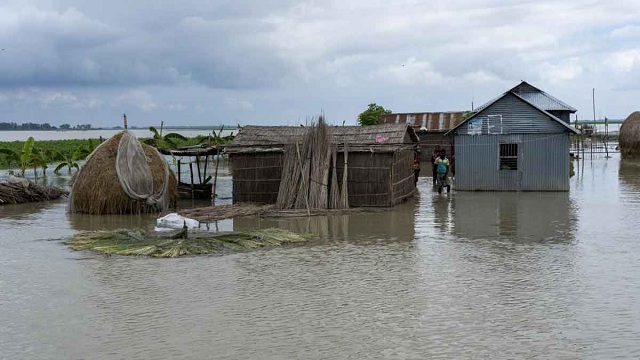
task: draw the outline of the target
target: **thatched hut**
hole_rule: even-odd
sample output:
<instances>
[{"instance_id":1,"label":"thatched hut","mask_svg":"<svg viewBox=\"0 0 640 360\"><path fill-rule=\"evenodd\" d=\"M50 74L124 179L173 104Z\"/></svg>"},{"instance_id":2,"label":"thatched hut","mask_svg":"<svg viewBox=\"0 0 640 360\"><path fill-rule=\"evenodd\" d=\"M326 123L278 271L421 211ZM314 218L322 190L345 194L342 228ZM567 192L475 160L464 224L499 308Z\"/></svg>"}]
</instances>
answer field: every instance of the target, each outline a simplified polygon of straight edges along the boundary
<instances>
[{"instance_id":1,"label":"thatched hut","mask_svg":"<svg viewBox=\"0 0 640 360\"><path fill-rule=\"evenodd\" d=\"M123 214L157 212L162 211L169 207L175 207L178 198L176 177L170 170L166 161L154 147L140 143L134 136L125 131L115 135L100 145L87 159L86 163L76 175L72 187L70 198L70 211L76 213L97 214Z\"/></svg>"},{"instance_id":2,"label":"thatched hut","mask_svg":"<svg viewBox=\"0 0 640 360\"><path fill-rule=\"evenodd\" d=\"M619 146L622 156L628 158L640 158L640 111L636 111L629 115L622 124L619 133Z\"/></svg>"},{"instance_id":3,"label":"thatched hut","mask_svg":"<svg viewBox=\"0 0 640 360\"><path fill-rule=\"evenodd\" d=\"M415 188L413 177L414 146L419 142L413 129L405 124L384 124L372 126L345 126L332 128L333 143L337 150L337 178L342 179L344 168L344 159L345 143L348 152L347 177L349 206L392 206L405 200L414 194ZM237 135L234 140L226 149L230 160L233 179L233 203L249 202L269 204L276 203L281 183L285 149L290 145L302 142L308 129L304 127L270 126L246 126Z\"/></svg>"}]
</instances>

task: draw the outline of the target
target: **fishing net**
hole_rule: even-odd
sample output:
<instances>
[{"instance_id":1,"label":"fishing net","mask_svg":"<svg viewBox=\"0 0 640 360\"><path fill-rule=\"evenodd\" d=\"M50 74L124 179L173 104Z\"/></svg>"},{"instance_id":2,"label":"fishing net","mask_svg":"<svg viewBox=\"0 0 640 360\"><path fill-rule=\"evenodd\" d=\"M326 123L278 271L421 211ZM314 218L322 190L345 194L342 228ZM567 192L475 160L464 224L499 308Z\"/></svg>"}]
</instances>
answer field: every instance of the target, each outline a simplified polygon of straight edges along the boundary
<instances>
[{"instance_id":1,"label":"fishing net","mask_svg":"<svg viewBox=\"0 0 640 360\"><path fill-rule=\"evenodd\" d=\"M155 206L161 209L166 209L169 178L169 169L165 163L165 180L159 191L154 193L153 175L149 166L149 161L144 152L142 145L135 136L126 131L119 142L116 163L116 169L121 186L125 193L132 199L145 201L147 205Z\"/></svg>"}]
</instances>

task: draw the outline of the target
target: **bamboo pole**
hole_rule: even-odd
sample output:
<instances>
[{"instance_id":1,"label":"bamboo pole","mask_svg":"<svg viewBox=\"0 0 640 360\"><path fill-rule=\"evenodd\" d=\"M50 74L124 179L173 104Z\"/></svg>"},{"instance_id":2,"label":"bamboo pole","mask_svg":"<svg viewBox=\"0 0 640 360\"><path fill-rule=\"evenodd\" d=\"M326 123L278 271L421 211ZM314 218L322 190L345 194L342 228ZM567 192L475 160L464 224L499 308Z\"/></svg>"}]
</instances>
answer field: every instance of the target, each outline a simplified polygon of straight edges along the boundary
<instances>
[{"instance_id":1,"label":"bamboo pole","mask_svg":"<svg viewBox=\"0 0 640 360\"><path fill-rule=\"evenodd\" d=\"M301 173L302 181L302 188L306 190L305 183L305 179L303 165L301 159L300 151L298 142L296 142L296 146L297 158L300 164ZM308 191L306 191L302 194L304 197L308 216L310 216L310 209L309 204Z\"/></svg>"}]
</instances>

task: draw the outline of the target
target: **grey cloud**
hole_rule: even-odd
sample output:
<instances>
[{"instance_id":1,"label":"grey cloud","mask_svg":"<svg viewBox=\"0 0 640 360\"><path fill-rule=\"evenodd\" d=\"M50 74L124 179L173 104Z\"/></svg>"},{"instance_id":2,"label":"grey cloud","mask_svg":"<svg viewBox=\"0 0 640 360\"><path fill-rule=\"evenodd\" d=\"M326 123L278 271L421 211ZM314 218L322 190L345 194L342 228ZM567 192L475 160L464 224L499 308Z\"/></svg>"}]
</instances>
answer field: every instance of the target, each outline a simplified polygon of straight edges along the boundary
<instances>
[{"instance_id":1,"label":"grey cloud","mask_svg":"<svg viewBox=\"0 0 640 360\"><path fill-rule=\"evenodd\" d=\"M131 86L165 84L169 85L184 82L201 83L214 88L253 88L274 85L288 69L287 61L274 52L260 35L264 31L262 23L248 20L219 20L211 21L198 17L179 19L161 30L153 32L109 26L90 18L74 9L63 12L42 11L29 8L12 13L14 21L8 26L0 27L0 39L7 49L0 60L0 84L5 87L30 86Z\"/></svg>"}]
</instances>

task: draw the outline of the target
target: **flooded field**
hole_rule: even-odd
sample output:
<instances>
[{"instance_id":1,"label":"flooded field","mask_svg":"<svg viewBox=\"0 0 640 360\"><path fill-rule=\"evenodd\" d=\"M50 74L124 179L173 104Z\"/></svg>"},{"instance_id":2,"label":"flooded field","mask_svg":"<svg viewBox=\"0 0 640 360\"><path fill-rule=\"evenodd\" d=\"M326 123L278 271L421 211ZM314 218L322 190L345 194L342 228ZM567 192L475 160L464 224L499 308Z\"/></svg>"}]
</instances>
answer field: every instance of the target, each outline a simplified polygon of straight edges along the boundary
<instances>
[{"instance_id":1,"label":"flooded field","mask_svg":"<svg viewBox=\"0 0 640 360\"><path fill-rule=\"evenodd\" d=\"M105 129L99 129L95 130L79 130L57 131L0 131L0 141L24 141L30 137L34 137L35 140L55 140L99 138L108 138L123 130ZM163 134L170 133L178 133L186 137L194 137L198 135L208 135L212 133L212 130L184 129L165 129ZM129 131L139 138L152 137L153 134L147 129L131 129ZM221 136L227 136L233 132L237 134L237 129L222 130Z\"/></svg>"},{"instance_id":2,"label":"flooded field","mask_svg":"<svg viewBox=\"0 0 640 360\"><path fill-rule=\"evenodd\" d=\"M640 357L640 246L637 229L640 217L640 166L601 157L577 166L570 193L473 193L433 194L427 178L420 179L418 197L387 212L326 217L275 220L250 218L224 221L212 225L224 230L244 230L276 226L295 231L316 233L321 238L308 244L229 255L167 259L105 257L86 252L72 252L58 240L81 230L153 226L154 217L95 217L66 215L64 202L0 207L0 350L0 358L15 359L205 359L297 359L378 358L382 359L467 358L605 359ZM225 203L230 201L230 178L226 170L220 182Z\"/></svg>"}]
</instances>

